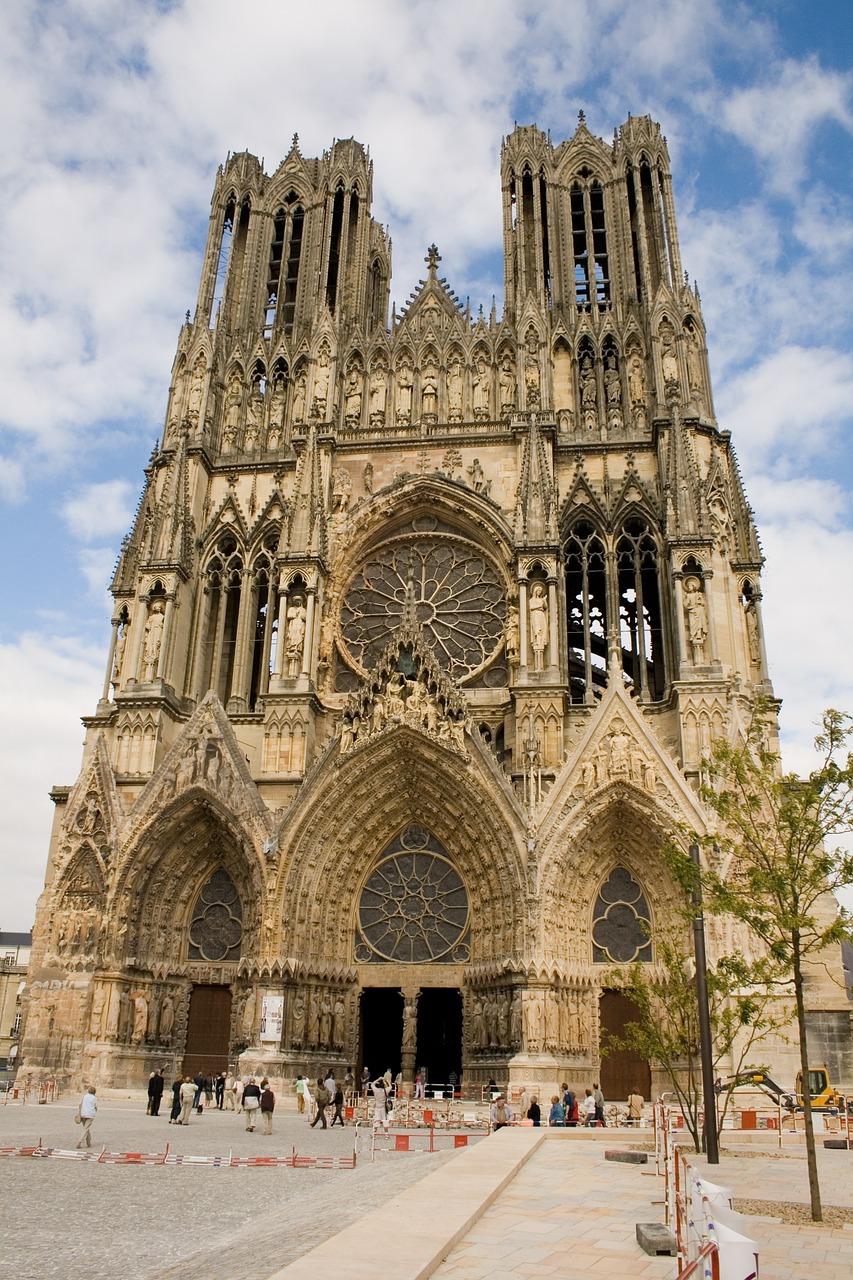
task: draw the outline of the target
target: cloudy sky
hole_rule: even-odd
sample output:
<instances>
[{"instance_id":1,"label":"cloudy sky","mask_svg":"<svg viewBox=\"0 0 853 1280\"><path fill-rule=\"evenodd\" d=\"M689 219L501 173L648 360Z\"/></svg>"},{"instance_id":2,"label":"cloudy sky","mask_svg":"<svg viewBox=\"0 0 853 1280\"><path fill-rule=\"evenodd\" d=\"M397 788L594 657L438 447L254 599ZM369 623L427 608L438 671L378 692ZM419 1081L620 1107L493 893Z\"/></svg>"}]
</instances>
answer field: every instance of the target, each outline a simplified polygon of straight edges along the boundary
<instances>
[{"instance_id":1,"label":"cloudy sky","mask_svg":"<svg viewBox=\"0 0 853 1280\"><path fill-rule=\"evenodd\" d=\"M816 719L828 704L852 711L853 555L851 428L853 417L853 219L853 15L833 0L399 0L244 0L240 6L220 0L31 0L3 6L0 27L3 199L0 203L0 513L6 561L0 629L1 928L29 929L42 879L52 813L49 786L75 781L83 735L79 717L94 711L103 679L109 628L108 579L139 494L142 470L160 430L177 334L185 311L194 305L214 172L230 150L249 149L274 169L298 131L304 155L318 155L336 137L354 136L368 145L375 163L374 215L391 227L394 243L393 297L402 302L422 274L424 249L435 239L450 286L474 305L502 302L500 140L517 123L535 122L557 141L572 134L581 108L591 129L607 140L629 114L652 114L669 137L684 265L702 292L720 425L733 433L766 552L765 617L788 766L807 769Z\"/></svg>"}]
</instances>

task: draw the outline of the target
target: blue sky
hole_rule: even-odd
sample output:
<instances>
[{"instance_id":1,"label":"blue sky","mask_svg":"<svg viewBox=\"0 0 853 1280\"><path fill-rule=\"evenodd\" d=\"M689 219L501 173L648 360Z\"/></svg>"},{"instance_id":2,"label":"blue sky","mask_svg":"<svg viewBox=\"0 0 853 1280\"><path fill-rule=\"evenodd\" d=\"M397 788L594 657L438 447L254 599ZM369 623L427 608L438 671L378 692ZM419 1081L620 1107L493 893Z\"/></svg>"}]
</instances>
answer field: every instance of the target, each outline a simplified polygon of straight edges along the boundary
<instances>
[{"instance_id":1,"label":"blue sky","mask_svg":"<svg viewBox=\"0 0 853 1280\"><path fill-rule=\"evenodd\" d=\"M853 16L838 2L691 0L368 0L318 0L304 8L269 0L126 4L122 0L31 0L0 15L3 201L0 205L0 534L7 552L0 618L0 710L6 730L0 749L4 818L0 847L1 927L29 928L42 881L52 810L46 791L77 776L83 732L78 717L94 710L104 675L110 602L105 587L139 493L143 467L159 434L178 329L195 296L215 170L230 150L249 149L275 168L297 130L304 155L318 155L334 138L353 135L369 146L375 163L374 215L390 226L394 244L393 295L400 303L422 275L425 246L436 240L449 284L475 306L502 300L499 147L514 122L535 122L558 140L572 134L581 107L592 130L607 140L628 115L649 113L660 122L670 144L683 263L703 295L719 424L732 431L767 556L764 610L787 765L807 769L816 719L827 704L853 711L850 663L853 605L851 298L853 294Z\"/></svg>"}]
</instances>

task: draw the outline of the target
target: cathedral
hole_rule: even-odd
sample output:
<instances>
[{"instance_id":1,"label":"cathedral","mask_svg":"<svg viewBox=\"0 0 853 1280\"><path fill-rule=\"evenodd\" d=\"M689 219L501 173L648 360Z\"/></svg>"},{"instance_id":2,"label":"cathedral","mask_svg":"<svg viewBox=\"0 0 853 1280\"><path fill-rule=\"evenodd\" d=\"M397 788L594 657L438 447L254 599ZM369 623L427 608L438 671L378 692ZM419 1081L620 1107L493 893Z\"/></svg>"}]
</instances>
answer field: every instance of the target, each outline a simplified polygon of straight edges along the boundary
<instances>
[{"instance_id":1,"label":"cathedral","mask_svg":"<svg viewBox=\"0 0 853 1280\"><path fill-rule=\"evenodd\" d=\"M656 963L655 937L682 899L658 851L677 826L707 829L696 786L712 738L739 734L756 696L771 694L760 613L762 555L729 435L716 424L699 294L682 269L666 140L649 117L630 117L605 144L581 118L572 138L557 145L535 126L516 127L501 147L505 296L502 314L462 303L444 277L435 245L403 309L390 309L391 236L371 215L373 164L360 142L338 139L320 158L303 157L297 141L271 176L251 153L232 154L217 174L197 305L180 331L162 434L111 584L114 606L102 695L86 726L83 766L74 786L54 787L55 819L26 992L23 1067L115 1086L140 1085L152 1069L261 1071L280 1081L329 1067L428 1073L430 1080L601 1083L611 1098L658 1083L655 1065L600 1051L631 1011L613 976L619 963ZM726 922L709 921L711 956L734 943Z\"/></svg>"}]
</instances>

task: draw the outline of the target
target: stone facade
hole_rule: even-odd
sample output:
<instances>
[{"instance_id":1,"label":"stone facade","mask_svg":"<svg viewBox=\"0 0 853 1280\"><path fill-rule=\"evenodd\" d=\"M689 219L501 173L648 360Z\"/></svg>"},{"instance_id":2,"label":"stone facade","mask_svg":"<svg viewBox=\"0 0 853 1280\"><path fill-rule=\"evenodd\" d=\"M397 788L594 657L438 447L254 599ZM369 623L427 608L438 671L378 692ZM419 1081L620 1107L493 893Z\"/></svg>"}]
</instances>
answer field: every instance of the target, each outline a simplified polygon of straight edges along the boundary
<instances>
[{"instance_id":1,"label":"stone facade","mask_svg":"<svg viewBox=\"0 0 853 1280\"><path fill-rule=\"evenodd\" d=\"M56 818L30 973L25 1063L118 1084L140 1082L154 1065L206 1054L283 1076L333 1063L400 1067L408 1077L441 1040L432 1075L590 1083L599 1073L603 989L613 960L654 959L654 931L677 898L657 848L678 823L705 827L695 783L711 737L738 732L756 695L770 693L761 620L761 553L729 437L715 422L700 300L681 269L666 142L649 117L631 118L606 146L583 123L558 147L535 127L517 128L502 144L505 312L470 313L439 274L439 251L429 248L425 276L389 327L390 238L371 216L372 165L362 145L344 139L318 159L303 158L297 141L272 177L247 152L231 156L217 175L198 303L179 335L165 424L112 584L115 608L102 698L88 726L82 773L73 787L55 789Z\"/></svg>"}]
</instances>

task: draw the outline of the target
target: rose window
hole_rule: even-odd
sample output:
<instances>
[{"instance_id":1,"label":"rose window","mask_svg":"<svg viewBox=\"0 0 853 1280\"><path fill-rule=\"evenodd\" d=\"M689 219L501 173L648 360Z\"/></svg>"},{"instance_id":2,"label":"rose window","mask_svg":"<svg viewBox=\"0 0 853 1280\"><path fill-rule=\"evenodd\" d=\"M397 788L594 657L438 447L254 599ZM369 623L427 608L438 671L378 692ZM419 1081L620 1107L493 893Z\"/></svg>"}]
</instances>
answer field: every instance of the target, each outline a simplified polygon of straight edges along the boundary
<instances>
[{"instance_id":1,"label":"rose window","mask_svg":"<svg viewBox=\"0 0 853 1280\"><path fill-rule=\"evenodd\" d=\"M356 959L363 962L385 960L407 963L457 962L468 959L467 937L469 908L467 892L461 878L437 842L419 827L411 827L387 852L370 876L361 893Z\"/></svg>"},{"instance_id":2,"label":"rose window","mask_svg":"<svg viewBox=\"0 0 853 1280\"><path fill-rule=\"evenodd\" d=\"M624 867L616 867L600 890L595 906L592 934L593 942L593 962L598 963L617 963L650 962L652 958L649 908L644 894L629 872Z\"/></svg>"},{"instance_id":3,"label":"rose window","mask_svg":"<svg viewBox=\"0 0 853 1280\"><path fill-rule=\"evenodd\" d=\"M373 666L385 648L392 632L402 623L407 600L439 662L457 680L466 679L495 657L503 640L505 616L505 591L495 567L472 546L459 540L433 541L402 542L382 547L363 567L350 584L340 611L341 633L350 655L362 674Z\"/></svg>"},{"instance_id":4,"label":"rose window","mask_svg":"<svg viewBox=\"0 0 853 1280\"><path fill-rule=\"evenodd\" d=\"M243 933L241 904L235 886L225 871L220 869L213 874L202 890L195 907L189 933L188 959L215 962L239 959Z\"/></svg>"}]
</instances>

